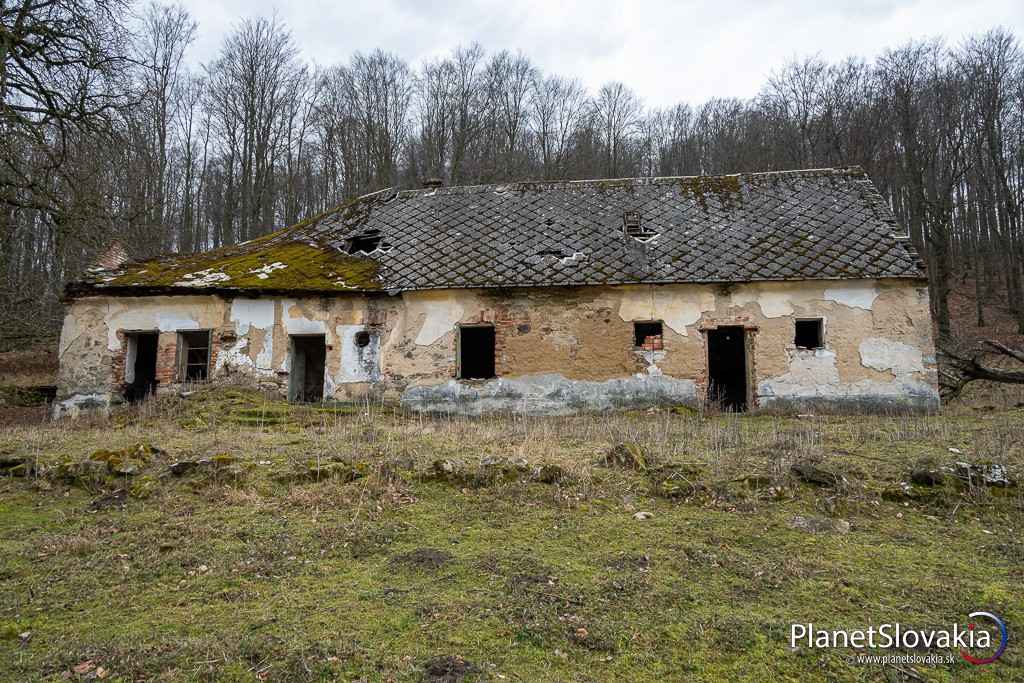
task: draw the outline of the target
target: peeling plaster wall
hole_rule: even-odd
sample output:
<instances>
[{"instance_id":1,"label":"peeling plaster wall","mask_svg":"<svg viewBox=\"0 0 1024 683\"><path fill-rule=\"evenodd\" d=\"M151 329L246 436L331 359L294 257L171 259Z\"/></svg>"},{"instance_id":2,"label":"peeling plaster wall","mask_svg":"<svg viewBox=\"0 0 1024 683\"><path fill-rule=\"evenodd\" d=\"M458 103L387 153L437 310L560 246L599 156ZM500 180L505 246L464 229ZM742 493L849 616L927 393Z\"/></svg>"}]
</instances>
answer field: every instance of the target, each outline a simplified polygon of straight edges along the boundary
<instances>
[{"instance_id":1,"label":"peeling plaster wall","mask_svg":"<svg viewBox=\"0 0 1024 683\"><path fill-rule=\"evenodd\" d=\"M75 415L86 409L106 409L121 402L126 359L126 333L136 331L159 331L157 370L160 391L174 390L179 382L177 367L177 331L211 330L212 345L210 366L212 378L244 376L263 388L286 393L288 380L290 335L323 334L326 346L325 391L327 398L348 399L366 396L380 379L379 354L381 333L371 297L349 295L322 299L227 299L216 296L152 297L99 297L78 299L69 306L61 336L58 394L53 410L54 416ZM361 330L370 330L370 345L357 347L354 336Z\"/></svg>"},{"instance_id":2,"label":"peeling plaster wall","mask_svg":"<svg viewBox=\"0 0 1024 683\"><path fill-rule=\"evenodd\" d=\"M57 414L73 413L81 402L90 407L118 402L126 330L159 330L164 388L174 387L173 353L178 330L211 329L214 342L214 376L243 374L264 387L285 392L289 369L289 335L323 334L327 345L325 388L328 398L353 399L370 394L402 402L411 409L470 413L501 409L545 413L698 402L706 389L706 354L704 330L722 325L743 325L752 337L752 399L756 407L830 405L864 408L936 408L936 375L927 292L922 282L886 281L756 283L736 285L677 285L406 292L395 296L350 294L321 298L271 299L224 298L212 296L77 299L69 308L62 335ZM457 327L475 324L495 325L497 380L457 382ZM825 349L811 351L794 348L794 319L821 317L824 322ZM663 320L663 350L645 351L633 349L633 321ZM369 343L361 348L355 341L361 331L369 332Z\"/></svg>"},{"instance_id":3,"label":"peeling plaster wall","mask_svg":"<svg viewBox=\"0 0 1024 683\"><path fill-rule=\"evenodd\" d=\"M935 409L938 404L935 362L927 293L921 282L863 281L597 287L498 291L485 290L403 294L405 311L394 322L384 356L384 375L390 395L396 395L411 409L473 414L498 408L528 412L563 412L553 405L572 405L571 410L697 402L707 388L706 348L703 330L723 325L743 325L753 337L752 399L756 407L806 407L814 404L861 409ZM483 323L495 325L497 380L457 382L456 326ZM794 320L801 318L822 318L825 330L825 349L803 351L794 346ZM640 351L633 349L632 322L663 320L663 351ZM664 392L662 382L684 382Z\"/></svg>"}]
</instances>

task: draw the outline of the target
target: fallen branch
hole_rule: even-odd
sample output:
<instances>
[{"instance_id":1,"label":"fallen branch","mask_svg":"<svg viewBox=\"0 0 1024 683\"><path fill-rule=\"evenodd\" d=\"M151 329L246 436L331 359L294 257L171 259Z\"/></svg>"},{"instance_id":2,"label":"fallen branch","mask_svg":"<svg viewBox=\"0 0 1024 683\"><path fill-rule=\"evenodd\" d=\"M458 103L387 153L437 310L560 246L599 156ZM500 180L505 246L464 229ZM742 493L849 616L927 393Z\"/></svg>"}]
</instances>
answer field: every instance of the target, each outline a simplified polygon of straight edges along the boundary
<instances>
[{"instance_id":1,"label":"fallen branch","mask_svg":"<svg viewBox=\"0 0 1024 683\"><path fill-rule=\"evenodd\" d=\"M944 398L956 397L968 383L978 380L983 380L1013 384L1024 384L1024 370L1014 370L996 367L986 363L984 357L993 352L1024 364L1024 350L1014 349L994 340L986 340L982 343L988 350L976 347L963 352L946 346L940 348L940 360L939 385Z\"/></svg>"}]
</instances>

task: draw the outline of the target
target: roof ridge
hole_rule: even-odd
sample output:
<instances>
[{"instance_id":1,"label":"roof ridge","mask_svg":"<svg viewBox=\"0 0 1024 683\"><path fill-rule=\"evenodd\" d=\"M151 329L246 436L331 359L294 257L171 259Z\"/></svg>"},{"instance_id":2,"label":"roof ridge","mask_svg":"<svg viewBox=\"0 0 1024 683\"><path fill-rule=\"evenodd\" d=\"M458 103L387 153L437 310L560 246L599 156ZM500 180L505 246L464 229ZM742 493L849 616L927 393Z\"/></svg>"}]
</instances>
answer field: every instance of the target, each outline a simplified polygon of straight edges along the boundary
<instances>
[{"instance_id":1,"label":"roof ridge","mask_svg":"<svg viewBox=\"0 0 1024 683\"><path fill-rule=\"evenodd\" d=\"M561 189L568 187L580 187L622 184L642 186L666 184L683 181L725 178L747 178L756 179L770 177L811 177L831 175L846 176L867 176L862 167L858 165L840 167L826 167L718 174L605 178L527 180L422 188L413 188L397 190L397 197L404 199L428 196L442 196L454 194L473 194L483 192ZM392 189L383 190L359 197L358 201Z\"/></svg>"}]
</instances>

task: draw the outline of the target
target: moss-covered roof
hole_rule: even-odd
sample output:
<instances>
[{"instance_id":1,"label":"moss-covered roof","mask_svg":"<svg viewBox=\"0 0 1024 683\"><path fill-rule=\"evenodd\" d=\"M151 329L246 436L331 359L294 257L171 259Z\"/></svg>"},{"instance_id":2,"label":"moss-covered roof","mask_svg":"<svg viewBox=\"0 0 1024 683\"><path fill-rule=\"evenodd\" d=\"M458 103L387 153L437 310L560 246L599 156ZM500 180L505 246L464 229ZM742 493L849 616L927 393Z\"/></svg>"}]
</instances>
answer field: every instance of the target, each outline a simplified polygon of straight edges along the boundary
<instances>
[{"instance_id":1,"label":"moss-covered roof","mask_svg":"<svg viewBox=\"0 0 1024 683\"><path fill-rule=\"evenodd\" d=\"M115 270L91 270L82 281L69 286L69 294L228 291L284 293L607 284L828 279L921 278L924 274L915 253L893 235L900 231L891 212L861 168L849 168L714 176L523 183L376 192L257 240L201 254L176 256L132 263Z\"/></svg>"},{"instance_id":2,"label":"moss-covered roof","mask_svg":"<svg viewBox=\"0 0 1024 683\"><path fill-rule=\"evenodd\" d=\"M316 227L326 218L347 218L356 224L365 217L366 206L362 200L355 200L289 227L247 242L200 253L171 255L127 263L114 269L91 268L82 280L69 285L68 292L71 296L99 292L138 294L149 293L258 292L289 293L315 292L320 293L380 290L379 261L364 255L351 255L316 236Z\"/></svg>"}]
</instances>

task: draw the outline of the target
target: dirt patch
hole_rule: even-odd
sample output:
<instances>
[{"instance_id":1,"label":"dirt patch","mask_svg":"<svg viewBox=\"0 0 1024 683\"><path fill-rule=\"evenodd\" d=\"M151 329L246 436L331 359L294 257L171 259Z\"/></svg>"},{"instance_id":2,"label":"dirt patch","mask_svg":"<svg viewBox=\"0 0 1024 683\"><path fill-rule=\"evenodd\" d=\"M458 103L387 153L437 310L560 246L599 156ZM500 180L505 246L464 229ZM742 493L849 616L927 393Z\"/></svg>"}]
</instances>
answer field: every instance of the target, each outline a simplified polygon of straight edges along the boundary
<instances>
[{"instance_id":1,"label":"dirt patch","mask_svg":"<svg viewBox=\"0 0 1024 683\"><path fill-rule=\"evenodd\" d=\"M610 467L640 471L645 471L648 467L649 459L641 444L630 442L616 444L600 459L600 464Z\"/></svg>"},{"instance_id":2,"label":"dirt patch","mask_svg":"<svg viewBox=\"0 0 1024 683\"><path fill-rule=\"evenodd\" d=\"M0 405L0 425L14 426L15 425L28 425L41 424L45 422L48 414L47 405L25 406L4 406Z\"/></svg>"},{"instance_id":3,"label":"dirt patch","mask_svg":"<svg viewBox=\"0 0 1024 683\"><path fill-rule=\"evenodd\" d=\"M651 559L648 554L636 555L620 554L609 558L606 564L609 568L619 571L637 570L646 571L650 569L651 563Z\"/></svg>"},{"instance_id":4,"label":"dirt patch","mask_svg":"<svg viewBox=\"0 0 1024 683\"><path fill-rule=\"evenodd\" d=\"M457 683L469 675L480 670L476 665L456 655L440 655L424 662L424 680L433 683Z\"/></svg>"},{"instance_id":5,"label":"dirt patch","mask_svg":"<svg viewBox=\"0 0 1024 683\"><path fill-rule=\"evenodd\" d=\"M453 560L453 556L447 552L432 548L420 548L415 550L393 557L390 563L392 567L405 567L425 571L435 571Z\"/></svg>"}]
</instances>

